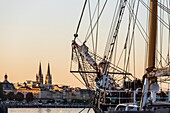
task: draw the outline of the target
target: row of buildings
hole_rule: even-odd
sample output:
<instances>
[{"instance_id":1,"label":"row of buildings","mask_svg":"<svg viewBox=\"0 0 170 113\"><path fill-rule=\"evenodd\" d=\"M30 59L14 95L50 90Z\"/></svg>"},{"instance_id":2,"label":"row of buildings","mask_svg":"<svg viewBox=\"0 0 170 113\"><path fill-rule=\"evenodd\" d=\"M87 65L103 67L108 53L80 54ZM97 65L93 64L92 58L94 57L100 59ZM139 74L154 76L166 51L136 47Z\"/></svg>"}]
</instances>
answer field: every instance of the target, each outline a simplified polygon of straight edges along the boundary
<instances>
[{"instance_id":1,"label":"row of buildings","mask_svg":"<svg viewBox=\"0 0 170 113\"><path fill-rule=\"evenodd\" d=\"M41 63L40 62L38 74L36 74L36 79L35 81L29 80L23 83L10 83L8 80L8 78L7 73L4 77L4 81L2 82L3 86L3 91L4 89L5 94L7 94L10 92L14 92L15 94L19 92L21 92L26 98L26 94L31 92L32 94L33 92L34 99L39 100L47 100L52 99L56 101L65 101L70 102L78 100L89 100L93 98L94 92L87 89L82 89L77 87L75 88L69 87L71 86L60 85L60 86L56 84L52 84L52 76L50 72L50 65L48 62L48 66L47 73L45 79L45 83L44 83L42 71L41 67Z\"/></svg>"}]
</instances>

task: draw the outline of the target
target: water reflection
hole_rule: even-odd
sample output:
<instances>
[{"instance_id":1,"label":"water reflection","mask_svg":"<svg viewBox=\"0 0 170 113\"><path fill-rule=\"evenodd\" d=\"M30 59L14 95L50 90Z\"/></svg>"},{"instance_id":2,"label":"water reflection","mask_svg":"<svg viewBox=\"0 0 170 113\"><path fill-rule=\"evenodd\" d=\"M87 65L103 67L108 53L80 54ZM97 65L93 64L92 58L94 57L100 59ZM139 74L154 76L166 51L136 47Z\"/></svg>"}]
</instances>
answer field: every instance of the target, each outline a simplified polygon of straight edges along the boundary
<instances>
[{"instance_id":1,"label":"water reflection","mask_svg":"<svg viewBox=\"0 0 170 113\"><path fill-rule=\"evenodd\" d=\"M47 108L46 112L47 110L47 113L51 113L51 112L50 108Z\"/></svg>"},{"instance_id":2,"label":"water reflection","mask_svg":"<svg viewBox=\"0 0 170 113\"><path fill-rule=\"evenodd\" d=\"M42 113L42 109L40 108L38 108L38 113Z\"/></svg>"},{"instance_id":3,"label":"water reflection","mask_svg":"<svg viewBox=\"0 0 170 113\"><path fill-rule=\"evenodd\" d=\"M8 113L77 113L81 111L83 109L81 108L9 108L8 111ZM88 113L86 112L90 109L86 109L81 112L82 113ZM91 108L89 113L94 113L92 109Z\"/></svg>"}]
</instances>

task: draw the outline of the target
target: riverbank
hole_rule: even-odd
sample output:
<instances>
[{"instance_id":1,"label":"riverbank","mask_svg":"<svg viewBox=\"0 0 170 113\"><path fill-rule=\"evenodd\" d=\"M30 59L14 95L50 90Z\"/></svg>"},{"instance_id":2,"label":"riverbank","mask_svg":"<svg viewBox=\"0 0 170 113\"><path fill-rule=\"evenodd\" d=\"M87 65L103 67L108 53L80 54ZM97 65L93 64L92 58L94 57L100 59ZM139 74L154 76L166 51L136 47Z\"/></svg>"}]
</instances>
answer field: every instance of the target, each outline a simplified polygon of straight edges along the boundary
<instances>
[{"instance_id":1,"label":"riverbank","mask_svg":"<svg viewBox=\"0 0 170 113\"><path fill-rule=\"evenodd\" d=\"M89 110L89 108L85 109L81 108L9 108L8 111L8 113L79 113L81 110L81 113L85 113L89 112L89 113L94 113L93 109L90 109L90 112Z\"/></svg>"},{"instance_id":2,"label":"riverbank","mask_svg":"<svg viewBox=\"0 0 170 113\"><path fill-rule=\"evenodd\" d=\"M25 103L26 104L20 103L14 103L10 104L6 104L6 106L9 108L91 108L93 107L89 104L90 105L80 104L71 103L69 104L54 104L56 103L52 104L51 103L47 104L41 104L29 103L31 104Z\"/></svg>"}]
</instances>

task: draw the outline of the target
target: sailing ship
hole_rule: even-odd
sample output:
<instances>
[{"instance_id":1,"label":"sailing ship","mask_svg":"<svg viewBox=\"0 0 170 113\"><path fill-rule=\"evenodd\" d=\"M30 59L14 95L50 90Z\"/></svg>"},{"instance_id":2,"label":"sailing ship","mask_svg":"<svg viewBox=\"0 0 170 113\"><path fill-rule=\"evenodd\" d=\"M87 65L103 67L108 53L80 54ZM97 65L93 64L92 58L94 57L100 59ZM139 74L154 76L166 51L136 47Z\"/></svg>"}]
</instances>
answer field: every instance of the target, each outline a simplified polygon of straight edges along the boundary
<instances>
[{"instance_id":1,"label":"sailing ship","mask_svg":"<svg viewBox=\"0 0 170 113\"><path fill-rule=\"evenodd\" d=\"M158 102L157 95L159 91L159 97L166 101L170 101L167 95L170 94L169 90L170 70L170 55L169 57L170 49L170 0L101 0L91 1L89 0L85 0L77 27L72 44L71 66L70 71L85 87L91 90L95 90L95 94L93 97L93 107L95 112L104 112L113 111L114 107L119 103L138 102L139 110L155 110L154 106L162 106L167 109L170 105L168 102ZM167 94L161 90L165 88L168 88ZM106 43L105 50L103 46L105 41ZM104 55L101 55L102 51L104 51ZM109 36L105 36L106 32ZM86 30L82 27L87 27ZM107 18L112 17L111 20ZM137 47L140 50L136 50ZM106 29L109 25L110 27ZM80 78L77 74L81 76ZM163 97L167 96L167 98Z\"/></svg>"}]
</instances>

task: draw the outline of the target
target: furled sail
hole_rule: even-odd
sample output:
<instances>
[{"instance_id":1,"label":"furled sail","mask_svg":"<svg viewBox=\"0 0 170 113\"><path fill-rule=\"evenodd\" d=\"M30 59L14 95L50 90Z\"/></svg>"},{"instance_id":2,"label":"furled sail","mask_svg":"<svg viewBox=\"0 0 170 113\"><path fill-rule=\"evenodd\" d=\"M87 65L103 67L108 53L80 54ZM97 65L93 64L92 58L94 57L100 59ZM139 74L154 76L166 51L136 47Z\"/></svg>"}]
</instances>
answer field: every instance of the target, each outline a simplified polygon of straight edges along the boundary
<instances>
[{"instance_id":1,"label":"furled sail","mask_svg":"<svg viewBox=\"0 0 170 113\"><path fill-rule=\"evenodd\" d=\"M155 71L151 72L150 71L150 75L158 77L165 76L170 76L170 67L162 69L159 69L154 72Z\"/></svg>"},{"instance_id":2,"label":"furled sail","mask_svg":"<svg viewBox=\"0 0 170 113\"><path fill-rule=\"evenodd\" d=\"M97 67L97 63L95 61L89 53L89 50L87 46L83 43L81 46L79 45L74 41L73 40L72 47L77 49L80 55L84 57L83 58L96 70L99 69Z\"/></svg>"}]
</instances>

